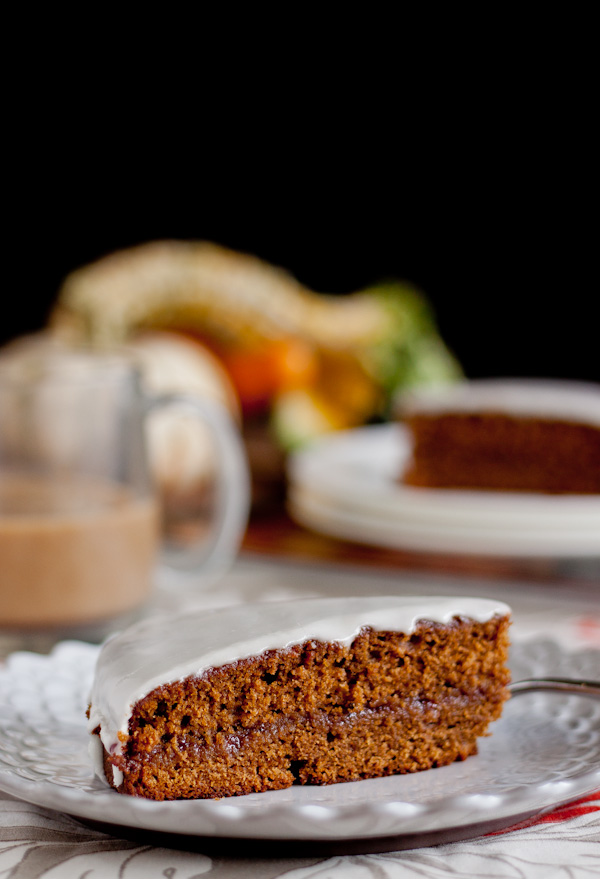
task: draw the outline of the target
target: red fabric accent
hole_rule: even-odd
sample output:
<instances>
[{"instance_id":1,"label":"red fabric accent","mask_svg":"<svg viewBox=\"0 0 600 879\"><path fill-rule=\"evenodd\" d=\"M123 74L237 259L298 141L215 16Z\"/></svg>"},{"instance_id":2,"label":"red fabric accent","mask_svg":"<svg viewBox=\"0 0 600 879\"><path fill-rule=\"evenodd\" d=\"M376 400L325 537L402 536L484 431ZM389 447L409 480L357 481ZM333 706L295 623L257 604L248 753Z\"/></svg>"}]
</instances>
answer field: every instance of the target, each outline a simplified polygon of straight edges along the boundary
<instances>
[{"instance_id":1,"label":"red fabric accent","mask_svg":"<svg viewBox=\"0 0 600 879\"><path fill-rule=\"evenodd\" d=\"M576 625L578 638L588 643L593 646L600 646L600 618L591 616L578 618Z\"/></svg>"},{"instance_id":2,"label":"red fabric accent","mask_svg":"<svg viewBox=\"0 0 600 879\"><path fill-rule=\"evenodd\" d=\"M574 818L600 811L600 791L558 807L550 812L545 813L531 818L501 830L488 834L490 836L500 835L527 828L536 825L555 823L570 820Z\"/></svg>"}]
</instances>

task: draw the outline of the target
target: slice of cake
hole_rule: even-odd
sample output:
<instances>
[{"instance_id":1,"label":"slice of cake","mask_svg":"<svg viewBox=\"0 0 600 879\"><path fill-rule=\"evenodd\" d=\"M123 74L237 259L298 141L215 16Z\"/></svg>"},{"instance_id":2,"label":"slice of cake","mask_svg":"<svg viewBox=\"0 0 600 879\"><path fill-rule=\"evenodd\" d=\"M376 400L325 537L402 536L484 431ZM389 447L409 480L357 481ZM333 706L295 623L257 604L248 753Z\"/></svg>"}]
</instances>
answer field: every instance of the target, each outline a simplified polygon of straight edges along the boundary
<instances>
[{"instance_id":1,"label":"slice of cake","mask_svg":"<svg viewBox=\"0 0 600 879\"><path fill-rule=\"evenodd\" d=\"M477 739L500 714L508 693L509 674L506 666L510 609L501 602L473 598L375 597L268 602L145 621L107 641L100 652L89 710L89 729L97 748L97 768L118 791L157 800L220 797L285 788L293 784L327 784L423 770L461 760L476 752Z\"/></svg>"},{"instance_id":2,"label":"slice of cake","mask_svg":"<svg viewBox=\"0 0 600 879\"><path fill-rule=\"evenodd\" d=\"M499 380L478 380L440 389L412 393L402 398L399 405L399 416L408 431L412 455L400 480L405 484L418 487L584 494L600 494L600 385L564 381Z\"/></svg>"}]
</instances>

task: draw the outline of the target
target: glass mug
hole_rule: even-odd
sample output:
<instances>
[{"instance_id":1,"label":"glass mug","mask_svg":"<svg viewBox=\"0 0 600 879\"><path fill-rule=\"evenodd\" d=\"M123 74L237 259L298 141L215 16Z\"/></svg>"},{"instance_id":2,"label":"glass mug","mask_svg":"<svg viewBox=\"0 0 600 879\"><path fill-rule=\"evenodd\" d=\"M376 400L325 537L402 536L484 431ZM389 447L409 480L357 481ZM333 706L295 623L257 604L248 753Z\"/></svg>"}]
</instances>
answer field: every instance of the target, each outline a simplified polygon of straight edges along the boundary
<instances>
[{"instance_id":1,"label":"glass mug","mask_svg":"<svg viewBox=\"0 0 600 879\"><path fill-rule=\"evenodd\" d=\"M161 561L170 569L189 574L188 581L203 580L226 568L235 557L246 526L249 508L249 479L244 449L236 426L224 407L199 398L177 394L149 396L142 389L140 377L132 362L120 355L62 351L29 361L0 357L0 629L4 631L79 627L119 618L143 606L152 593ZM169 545L165 542L161 508L147 448L148 421L152 413L173 408L188 413L211 438L216 473L203 526L187 543Z\"/></svg>"}]
</instances>

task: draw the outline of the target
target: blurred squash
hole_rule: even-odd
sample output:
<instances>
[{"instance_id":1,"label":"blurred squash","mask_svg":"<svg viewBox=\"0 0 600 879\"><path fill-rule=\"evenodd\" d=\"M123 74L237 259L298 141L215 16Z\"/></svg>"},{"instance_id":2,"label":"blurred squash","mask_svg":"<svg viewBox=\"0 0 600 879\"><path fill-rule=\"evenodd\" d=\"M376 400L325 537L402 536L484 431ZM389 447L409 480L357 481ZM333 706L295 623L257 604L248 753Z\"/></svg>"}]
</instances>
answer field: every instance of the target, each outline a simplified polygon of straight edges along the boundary
<instances>
[{"instance_id":1,"label":"blurred squash","mask_svg":"<svg viewBox=\"0 0 600 879\"><path fill-rule=\"evenodd\" d=\"M99 347L125 344L147 330L168 330L198 340L216 354L226 371L238 397L246 429L250 421L269 422L273 440L285 451L327 430L353 426L388 417L397 390L417 385L452 381L462 376L460 365L440 337L427 298L409 285L395 281L337 297L309 290L287 272L253 256L201 241L157 241L116 252L71 273L63 282L49 325L58 335Z\"/></svg>"}]
</instances>

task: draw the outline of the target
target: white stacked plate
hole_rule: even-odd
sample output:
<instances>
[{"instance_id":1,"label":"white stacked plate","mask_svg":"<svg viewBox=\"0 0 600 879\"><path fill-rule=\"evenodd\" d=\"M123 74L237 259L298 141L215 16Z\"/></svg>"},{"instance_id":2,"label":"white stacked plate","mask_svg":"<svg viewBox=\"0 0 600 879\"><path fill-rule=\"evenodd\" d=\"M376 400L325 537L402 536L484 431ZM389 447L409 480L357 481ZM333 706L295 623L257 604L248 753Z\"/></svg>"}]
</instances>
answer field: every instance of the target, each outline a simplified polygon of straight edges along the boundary
<instances>
[{"instance_id":1,"label":"white stacked plate","mask_svg":"<svg viewBox=\"0 0 600 879\"><path fill-rule=\"evenodd\" d=\"M291 516L305 527L330 535L367 544L404 550L482 555L567 558L600 557L600 495L550 495L518 492L439 490L407 487L400 480L409 452L408 436L400 424L386 424L329 434L291 456L288 468L288 506Z\"/></svg>"}]
</instances>

